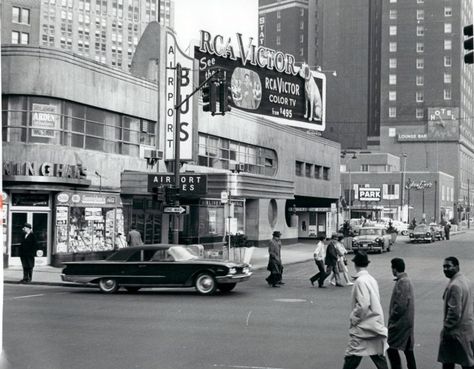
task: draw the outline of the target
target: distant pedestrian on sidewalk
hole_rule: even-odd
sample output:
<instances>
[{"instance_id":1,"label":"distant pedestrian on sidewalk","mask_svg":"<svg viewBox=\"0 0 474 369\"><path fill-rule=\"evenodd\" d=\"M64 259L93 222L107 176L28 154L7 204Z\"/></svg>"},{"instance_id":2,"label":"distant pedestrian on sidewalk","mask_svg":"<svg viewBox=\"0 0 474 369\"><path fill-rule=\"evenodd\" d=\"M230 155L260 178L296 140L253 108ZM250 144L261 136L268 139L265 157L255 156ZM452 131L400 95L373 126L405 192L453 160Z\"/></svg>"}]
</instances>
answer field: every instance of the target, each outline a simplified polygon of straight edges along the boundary
<instances>
[{"instance_id":1,"label":"distant pedestrian on sidewalk","mask_svg":"<svg viewBox=\"0 0 474 369\"><path fill-rule=\"evenodd\" d=\"M365 355L370 357L378 369L389 369L384 354L387 347L387 329L384 324L384 317L380 299L379 289L376 280L367 272L367 267L370 262L365 252L357 252L353 260L356 270L355 282L352 288L352 310L350 314L349 342L345 354L343 369L356 369Z\"/></svg>"},{"instance_id":2,"label":"distant pedestrian on sidewalk","mask_svg":"<svg viewBox=\"0 0 474 369\"><path fill-rule=\"evenodd\" d=\"M398 350L403 351L405 355L408 369L416 369L416 363L414 353L414 293L413 286L405 270L405 264L403 259L399 258L393 258L391 262L392 273L395 278L395 283L390 301L388 325L388 342L389 348L387 352L392 369L402 369L401 362Z\"/></svg>"},{"instance_id":3,"label":"distant pedestrian on sidewalk","mask_svg":"<svg viewBox=\"0 0 474 369\"><path fill-rule=\"evenodd\" d=\"M445 236L446 240L449 240L450 238L450 233L451 225L449 221L448 221L444 223Z\"/></svg>"},{"instance_id":4,"label":"distant pedestrian on sidewalk","mask_svg":"<svg viewBox=\"0 0 474 369\"><path fill-rule=\"evenodd\" d=\"M129 246L139 246L143 245L143 243L140 232L136 230L136 226L135 225L131 225L131 229L128 234L127 237L127 242Z\"/></svg>"},{"instance_id":5,"label":"distant pedestrian on sidewalk","mask_svg":"<svg viewBox=\"0 0 474 369\"><path fill-rule=\"evenodd\" d=\"M266 279L268 284L273 287L281 287L279 286L285 283L282 280L283 266L281 260L281 242L280 238L282 233L278 231L273 231L273 238L269 242L268 253L269 251L269 260L267 270L270 271L270 275Z\"/></svg>"},{"instance_id":6,"label":"distant pedestrian on sidewalk","mask_svg":"<svg viewBox=\"0 0 474 369\"><path fill-rule=\"evenodd\" d=\"M29 223L25 223L22 229L25 234L25 236L21 243L19 254L22 265L23 271L23 278L19 283L28 283L32 281L32 277L33 269L35 265L35 257L37 249L37 241L35 236L32 231L32 225Z\"/></svg>"},{"instance_id":7,"label":"distant pedestrian on sidewalk","mask_svg":"<svg viewBox=\"0 0 474 369\"><path fill-rule=\"evenodd\" d=\"M329 276L333 272L336 283L335 285L339 287L344 287L340 282L340 278L339 273L337 269L337 262L339 255L336 246L337 239L337 235L332 235L331 241L329 243L326 249L325 265L327 266L326 273Z\"/></svg>"},{"instance_id":8,"label":"distant pedestrian on sidewalk","mask_svg":"<svg viewBox=\"0 0 474 369\"><path fill-rule=\"evenodd\" d=\"M326 254L326 246L323 242L325 238L324 236L319 236L315 239L317 239L317 243L313 254L314 260L319 272L311 277L310 281L313 286L315 281L318 280L318 288L325 288L324 281L327 276L325 269L325 265L324 262Z\"/></svg>"},{"instance_id":9,"label":"distant pedestrian on sidewalk","mask_svg":"<svg viewBox=\"0 0 474 369\"><path fill-rule=\"evenodd\" d=\"M442 369L454 369L456 364L461 365L463 369L474 368L474 331L473 302L470 287L470 282L460 271L459 260L452 256L445 259L443 265L443 271L449 281L443 295L444 305L444 312L443 327L441 332L438 358L438 362L442 363Z\"/></svg>"}]
</instances>

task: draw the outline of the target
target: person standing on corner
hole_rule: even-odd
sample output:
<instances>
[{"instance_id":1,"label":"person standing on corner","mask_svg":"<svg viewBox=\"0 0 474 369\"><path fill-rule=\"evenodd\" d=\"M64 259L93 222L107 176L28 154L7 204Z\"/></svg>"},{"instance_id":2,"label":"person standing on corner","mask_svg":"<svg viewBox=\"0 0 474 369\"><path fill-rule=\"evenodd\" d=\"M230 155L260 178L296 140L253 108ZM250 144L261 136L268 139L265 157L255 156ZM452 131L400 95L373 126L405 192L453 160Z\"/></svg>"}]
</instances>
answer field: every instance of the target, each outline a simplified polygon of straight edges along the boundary
<instances>
[{"instance_id":1,"label":"person standing on corner","mask_svg":"<svg viewBox=\"0 0 474 369\"><path fill-rule=\"evenodd\" d=\"M19 254L23 269L23 278L19 283L28 283L32 281L32 276L33 270L35 263L35 257L37 249L37 241L35 236L32 231L32 225L29 223L25 223L22 229L25 234L25 236L21 243Z\"/></svg>"},{"instance_id":2,"label":"person standing on corner","mask_svg":"<svg viewBox=\"0 0 474 369\"><path fill-rule=\"evenodd\" d=\"M443 263L443 271L449 281L443 295L444 307L443 327L441 331L438 358L438 362L442 363L442 369L454 369L456 364L461 365L463 369L474 368L474 332L473 301L470 286L470 282L460 271L459 261L456 257L450 256L445 259Z\"/></svg>"},{"instance_id":3,"label":"person standing on corner","mask_svg":"<svg viewBox=\"0 0 474 369\"><path fill-rule=\"evenodd\" d=\"M143 243L140 232L136 230L136 226L135 225L131 225L131 229L128 234L127 236L127 240L128 246L139 246L143 245Z\"/></svg>"},{"instance_id":4,"label":"person standing on corner","mask_svg":"<svg viewBox=\"0 0 474 369\"><path fill-rule=\"evenodd\" d=\"M273 238L269 242L268 253L269 251L269 259L267 269L271 274L265 279L269 285L273 287L279 287L285 283L282 280L283 266L281 260L281 242L280 238L282 233L278 231L273 231Z\"/></svg>"},{"instance_id":5,"label":"person standing on corner","mask_svg":"<svg viewBox=\"0 0 474 369\"><path fill-rule=\"evenodd\" d=\"M311 277L310 281L313 286L315 281L318 280L318 288L326 288L324 285L324 281L327 276L325 269L324 261L326 254L326 246L323 241L324 241L324 236L319 236L316 238L318 242L317 243L313 255L315 262L319 272Z\"/></svg>"},{"instance_id":6,"label":"person standing on corner","mask_svg":"<svg viewBox=\"0 0 474 369\"><path fill-rule=\"evenodd\" d=\"M353 260L356 270L356 274L351 299L352 310L350 314L349 340L345 355L343 369L354 369L358 367L364 355L370 357L378 369L389 369L384 354L387 348L387 329L384 324L384 318L377 281L368 273L367 267L370 262L365 252L357 252Z\"/></svg>"},{"instance_id":7,"label":"person standing on corner","mask_svg":"<svg viewBox=\"0 0 474 369\"><path fill-rule=\"evenodd\" d=\"M405 264L403 259L399 258L392 258L391 263L392 273L395 278L395 283L390 301L388 325L388 343L389 347L387 351L388 356L392 369L402 369L401 362L398 350L403 351L405 355L408 369L416 369L416 363L414 353L414 293L413 286L405 271Z\"/></svg>"}]
</instances>

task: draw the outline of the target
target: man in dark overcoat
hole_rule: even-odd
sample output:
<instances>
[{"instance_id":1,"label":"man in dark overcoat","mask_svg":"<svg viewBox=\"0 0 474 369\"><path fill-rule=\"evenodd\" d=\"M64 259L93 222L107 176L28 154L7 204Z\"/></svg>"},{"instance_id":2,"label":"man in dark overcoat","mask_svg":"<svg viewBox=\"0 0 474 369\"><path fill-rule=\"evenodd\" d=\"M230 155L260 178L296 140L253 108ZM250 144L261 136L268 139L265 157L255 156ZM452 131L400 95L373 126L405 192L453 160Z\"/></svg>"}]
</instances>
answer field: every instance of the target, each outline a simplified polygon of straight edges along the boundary
<instances>
[{"instance_id":1,"label":"man in dark overcoat","mask_svg":"<svg viewBox=\"0 0 474 369\"><path fill-rule=\"evenodd\" d=\"M21 243L19 254L23 269L23 278L19 283L27 283L31 282L32 278L33 269L35 264L35 257L37 249L37 243L36 238L32 231L32 225L29 223L25 223L22 229L25 234L25 236Z\"/></svg>"},{"instance_id":2,"label":"man in dark overcoat","mask_svg":"<svg viewBox=\"0 0 474 369\"><path fill-rule=\"evenodd\" d=\"M339 255L336 247L334 242L337 242L337 235L333 234L331 240L328 245L326 249L325 263L327 267L326 272L327 276L333 273L337 287L343 287L340 280L339 272L337 268L337 262Z\"/></svg>"},{"instance_id":3,"label":"man in dark overcoat","mask_svg":"<svg viewBox=\"0 0 474 369\"><path fill-rule=\"evenodd\" d=\"M282 233L278 231L274 231L272 239L269 242L268 253L269 251L269 260L267 270L270 271L270 275L266 279L268 284L273 287L278 287L283 284L282 280L283 266L281 260L281 242L280 238Z\"/></svg>"},{"instance_id":4,"label":"man in dark overcoat","mask_svg":"<svg viewBox=\"0 0 474 369\"><path fill-rule=\"evenodd\" d=\"M414 353L414 293L413 286L405 270L405 264L403 259L399 258L395 258L391 260L392 273L395 278L395 283L390 301L388 325L388 341L389 348L387 352L392 369L401 369L401 362L398 350L403 351L405 355L408 369L416 369L416 363Z\"/></svg>"},{"instance_id":5,"label":"man in dark overcoat","mask_svg":"<svg viewBox=\"0 0 474 369\"><path fill-rule=\"evenodd\" d=\"M474 328L473 303L470 286L470 282L460 271L459 260L452 256L445 259L443 263L443 271L449 282L443 294L444 306L444 312L443 327L441 332L438 359L442 364L442 369L454 369L456 363L461 365L463 369L474 368Z\"/></svg>"}]
</instances>

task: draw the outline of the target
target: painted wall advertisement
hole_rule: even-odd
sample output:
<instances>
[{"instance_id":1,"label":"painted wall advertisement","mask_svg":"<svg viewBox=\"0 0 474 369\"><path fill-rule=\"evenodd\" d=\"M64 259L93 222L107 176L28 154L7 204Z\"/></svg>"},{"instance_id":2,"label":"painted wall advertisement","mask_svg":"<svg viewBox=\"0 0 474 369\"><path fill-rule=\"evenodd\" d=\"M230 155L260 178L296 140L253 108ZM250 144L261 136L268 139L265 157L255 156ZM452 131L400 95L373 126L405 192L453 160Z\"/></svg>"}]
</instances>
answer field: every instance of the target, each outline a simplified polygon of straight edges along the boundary
<instances>
[{"instance_id":1,"label":"painted wall advertisement","mask_svg":"<svg viewBox=\"0 0 474 369\"><path fill-rule=\"evenodd\" d=\"M297 66L293 56L261 46L252 45L253 38L250 38L248 44L244 44L241 34L237 33L236 38L238 48L234 49L231 38L225 39L220 34L213 37L209 32L201 31L201 37L200 46L195 46L194 57L197 61L199 72L199 84L203 82L217 69L225 71L227 85L231 86L232 96L231 106L248 112L266 116L279 123L306 129L321 131L325 130L325 97L326 81L323 73L311 71L308 65Z\"/></svg>"}]
</instances>

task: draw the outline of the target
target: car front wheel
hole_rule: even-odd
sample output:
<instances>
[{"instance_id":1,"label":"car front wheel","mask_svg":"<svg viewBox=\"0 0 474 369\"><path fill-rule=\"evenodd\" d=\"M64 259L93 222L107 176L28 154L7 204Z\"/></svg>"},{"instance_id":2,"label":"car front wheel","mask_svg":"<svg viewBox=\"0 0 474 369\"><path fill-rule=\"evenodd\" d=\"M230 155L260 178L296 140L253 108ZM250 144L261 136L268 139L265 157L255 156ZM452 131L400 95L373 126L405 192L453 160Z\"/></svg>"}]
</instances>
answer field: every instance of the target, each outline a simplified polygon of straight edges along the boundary
<instances>
[{"instance_id":1,"label":"car front wheel","mask_svg":"<svg viewBox=\"0 0 474 369\"><path fill-rule=\"evenodd\" d=\"M227 284L222 284L218 285L218 289L222 292L224 293L232 291L235 288L236 284L237 283L225 283Z\"/></svg>"},{"instance_id":2,"label":"car front wheel","mask_svg":"<svg viewBox=\"0 0 474 369\"><path fill-rule=\"evenodd\" d=\"M112 278L101 278L99 282L99 287L102 292L107 293L114 293L118 290L119 286L116 280Z\"/></svg>"},{"instance_id":3,"label":"car front wheel","mask_svg":"<svg viewBox=\"0 0 474 369\"><path fill-rule=\"evenodd\" d=\"M196 289L200 294L207 295L213 294L216 290L217 288L217 284L214 277L211 275L207 273L203 273L199 275L198 276L195 281L195 287Z\"/></svg>"}]
</instances>

